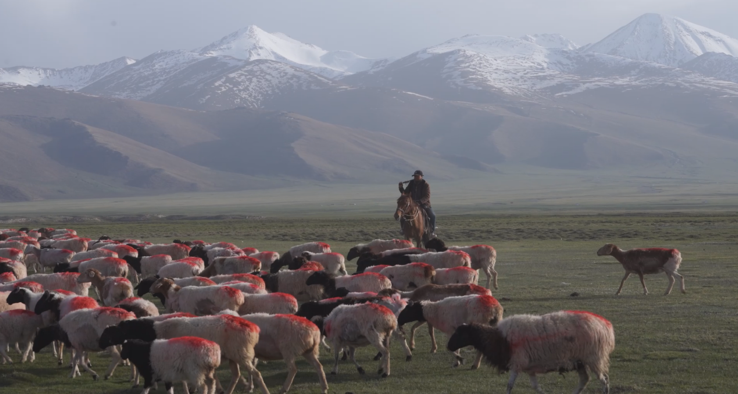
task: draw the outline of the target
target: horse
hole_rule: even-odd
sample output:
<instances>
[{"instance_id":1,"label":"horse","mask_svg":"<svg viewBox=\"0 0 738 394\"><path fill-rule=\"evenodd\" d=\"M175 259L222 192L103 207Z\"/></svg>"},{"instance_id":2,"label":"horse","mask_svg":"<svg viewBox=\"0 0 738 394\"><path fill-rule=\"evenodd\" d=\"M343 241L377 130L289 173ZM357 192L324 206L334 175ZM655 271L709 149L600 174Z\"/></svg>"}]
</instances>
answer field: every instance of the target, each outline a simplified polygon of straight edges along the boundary
<instances>
[{"instance_id":1,"label":"horse","mask_svg":"<svg viewBox=\"0 0 738 394\"><path fill-rule=\"evenodd\" d=\"M414 241L417 247L422 248L425 235L425 223L423 211L413 200L409 194L402 194L397 201L397 207L394 216L395 220L400 220L401 229L406 240L413 242Z\"/></svg>"}]
</instances>

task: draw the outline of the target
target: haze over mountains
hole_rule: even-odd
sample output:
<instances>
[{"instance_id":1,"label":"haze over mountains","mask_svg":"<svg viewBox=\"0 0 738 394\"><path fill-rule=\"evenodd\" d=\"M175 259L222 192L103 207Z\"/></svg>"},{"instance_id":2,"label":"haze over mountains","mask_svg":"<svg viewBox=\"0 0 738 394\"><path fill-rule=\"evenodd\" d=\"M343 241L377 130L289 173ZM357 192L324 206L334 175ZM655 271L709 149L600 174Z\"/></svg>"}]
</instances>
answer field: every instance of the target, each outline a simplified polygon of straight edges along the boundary
<instances>
[{"instance_id":1,"label":"haze over mountains","mask_svg":"<svg viewBox=\"0 0 738 394\"><path fill-rule=\"evenodd\" d=\"M369 59L348 51L330 51L251 26L198 49L161 51L137 60L123 57L103 64L60 70L26 67L0 68L0 132L4 139L0 161L0 200L85 197L141 193L268 188L295 182L387 182L406 178L412 169L421 168L436 179L478 177L529 166L556 171L643 173L671 177L712 177L738 170L738 40L676 17L647 13L594 44L580 46L555 33L519 37L468 35L425 48L398 59ZM18 165L23 157L34 157L33 165Z\"/></svg>"}]
</instances>

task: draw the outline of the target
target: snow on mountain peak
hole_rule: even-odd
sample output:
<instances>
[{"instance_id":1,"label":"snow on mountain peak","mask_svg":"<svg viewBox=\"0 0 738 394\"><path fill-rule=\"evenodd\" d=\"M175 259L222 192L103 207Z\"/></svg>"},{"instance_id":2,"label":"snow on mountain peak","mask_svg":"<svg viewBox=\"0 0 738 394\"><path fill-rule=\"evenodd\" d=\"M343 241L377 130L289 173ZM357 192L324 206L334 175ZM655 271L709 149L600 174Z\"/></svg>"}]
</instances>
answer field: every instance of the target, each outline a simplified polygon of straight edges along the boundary
<instances>
[{"instance_id":1,"label":"snow on mountain peak","mask_svg":"<svg viewBox=\"0 0 738 394\"><path fill-rule=\"evenodd\" d=\"M59 69L35 67L15 67L0 69L0 83L7 83L19 85L46 85L63 89L78 90L115 72L129 65L136 63L136 60L128 57L121 57L110 61L95 65L87 65L63 69Z\"/></svg>"},{"instance_id":2,"label":"snow on mountain peak","mask_svg":"<svg viewBox=\"0 0 738 394\"><path fill-rule=\"evenodd\" d=\"M521 37L522 40L536 44L546 48L570 50L575 50L580 46L560 34L534 34L532 35L528 35Z\"/></svg>"},{"instance_id":3,"label":"snow on mountain peak","mask_svg":"<svg viewBox=\"0 0 738 394\"><path fill-rule=\"evenodd\" d=\"M685 63L707 52L715 52L738 56L738 40L708 28L695 24L674 16L651 13L642 15L595 44L589 46L583 51L588 52L602 53L642 61L649 61L675 67Z\"/></svg>"}]
</instances>

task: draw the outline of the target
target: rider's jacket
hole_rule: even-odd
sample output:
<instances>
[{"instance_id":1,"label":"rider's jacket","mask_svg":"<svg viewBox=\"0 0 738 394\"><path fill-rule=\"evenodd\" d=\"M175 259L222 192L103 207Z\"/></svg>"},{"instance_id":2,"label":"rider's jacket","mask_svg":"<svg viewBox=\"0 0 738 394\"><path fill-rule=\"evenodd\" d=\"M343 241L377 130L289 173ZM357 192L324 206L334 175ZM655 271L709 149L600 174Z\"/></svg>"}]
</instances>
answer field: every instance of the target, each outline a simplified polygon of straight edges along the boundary
<instances>
[{"instance_id":1,"label":"rider's jacket","mask_svg":"<svg viewBox=\"0 0 738 394\"><path fill-rule=\"evenodd\" d=\"M405 188L401 183L399 186L400 193L409 193L414 201L424 207L430 206L430 188L428 183L423 179L418 180L412 180Z\"/></svg>"}]
</instances>

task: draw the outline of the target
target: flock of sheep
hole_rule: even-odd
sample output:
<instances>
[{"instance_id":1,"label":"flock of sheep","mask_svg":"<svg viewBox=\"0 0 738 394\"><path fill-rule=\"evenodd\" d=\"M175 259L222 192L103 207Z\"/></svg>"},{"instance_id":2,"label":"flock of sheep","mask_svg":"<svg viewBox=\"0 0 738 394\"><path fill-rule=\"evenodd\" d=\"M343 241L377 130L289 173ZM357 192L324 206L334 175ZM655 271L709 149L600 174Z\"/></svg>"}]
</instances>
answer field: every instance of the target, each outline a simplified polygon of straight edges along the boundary
<instances>
[{"instance_id":1,"label":"flock of sheep","mask_svg":"<svg viewBox=\"0 0 738 394\"><path fill-rule=\"evenodd\" d=\"M88 357L90 352L107 351L112 356L104 377L109 378L119 364L131 365L131 379L137 387L143 376L145 394L160 381L173 393L173 384L181 382L186 389L199 387L203 393L232 393L240 381L251 391L256 385L264 393L269 393L257 368L258 360L285 360L288 374L280 393L288 391L297 372L295 361L302 356L315 369L322 392L327 393L328 385L319 357L321 343L334 353L333 375L337 373L340 356L351 359L360 374L366 373L355 359L355 348L372 345L377 349L378 375L390 376L390 337L401 342L407 361L411 361L416 329L427 323L434 353L437 349L434 328L448 335L447 349L455 353L454 367L464 362L459 349L472 346L477 352L472 368L479 368L482 358L501 371L511 372L506 392L510 393L519 373L528 374L535 390L542 393L535 375L555 371L577 371L580 381L575 393L581 393L593 373L609 393L609 356L615 345L613 325L600 315L582 311L562 311L541 315L519 315L503 318L503 308L488 289L497 288L496 251L490 245L448 246L434 238L422 250L403 240L377 240L351 248L346 258L358 258L356 274L347 273L344 255L332 252L329 245L318 241L295 246L284 254L239 247L226 242L212 243L196 241L157 245L133 239L114 240L104 236L95 241L78 236L73 229L0 229L0 354L4 363L12 361L7 351L15 346L23 361L34 361L35 353L50 345L61 366L65 345L71 353L70 377L80 376L80 367L97 379ZM609 243L596 254L614 256L627 271L618 290L632 272L638 275L647 294L643 275L665 271L669 279L668 295L678 277L684 293L684 278L677 273L682 257L676 249L639 249L624 251ZM222 361L228 361L232 379L223 387L214 374ZM159 307L141 296L149 293L160 300L168 314L159 315ZM479 269L487 275L487 288L477 285ZM98 298L87 297L91 287ZM404 326L413 323L408 336ZM27 267L37 272L28 276Z\"/></svg>"}]
</instances>

